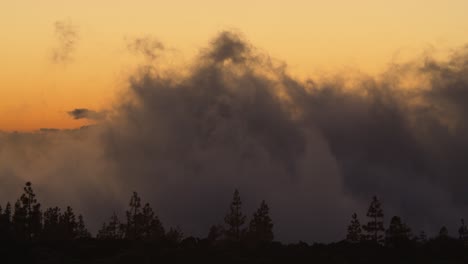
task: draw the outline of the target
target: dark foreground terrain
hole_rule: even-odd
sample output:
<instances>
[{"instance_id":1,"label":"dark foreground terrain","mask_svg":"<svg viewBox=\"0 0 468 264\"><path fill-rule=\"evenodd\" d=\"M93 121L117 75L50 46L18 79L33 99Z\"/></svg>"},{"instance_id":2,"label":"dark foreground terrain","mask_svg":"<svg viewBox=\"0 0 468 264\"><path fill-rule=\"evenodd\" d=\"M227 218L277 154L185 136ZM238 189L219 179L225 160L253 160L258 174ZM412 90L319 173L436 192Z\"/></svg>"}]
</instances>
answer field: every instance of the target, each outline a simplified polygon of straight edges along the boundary
<instances>
[{"instance_id":1,"label":"dark foreground terrain","mask_svg":"<svg viewBox=\"0 0 468 264\"><path fill-rule=\"evenodd\" d=\"M4 243L0 250L2 258L1 263L435 263L468 263L468 249L457 239L433 240L423 244L414 244L401 248L390 248L372 244L353 244L342 242L326 245L317 244L311 245L304 243L285 245L273 242L262 246L251 247L253 246L234 244L224 244L212 245L206 240L188 238L177 244L130 241L105 241L92 239L61 242L57 241L51 242L31 243Z\"/></svg>"}]
</instances>

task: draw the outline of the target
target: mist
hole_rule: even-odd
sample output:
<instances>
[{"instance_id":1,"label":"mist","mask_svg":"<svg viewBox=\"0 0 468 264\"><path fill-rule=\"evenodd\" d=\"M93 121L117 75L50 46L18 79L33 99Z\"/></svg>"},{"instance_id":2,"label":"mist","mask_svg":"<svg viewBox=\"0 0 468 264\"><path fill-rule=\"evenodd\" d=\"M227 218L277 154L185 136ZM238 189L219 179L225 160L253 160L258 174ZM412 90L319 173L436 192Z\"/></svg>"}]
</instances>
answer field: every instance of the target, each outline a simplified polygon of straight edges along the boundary
<instances>
[{"instance_id":1,"label":"mist","mask_svg":"<svg viewBox=\"0 0 468 264\"><path fill-rule=\"evenodd\" d=\"M70 205L83 215L93 231L114 211L123 214L132 191L136 191L152 205L166 227L179 225L186 235L205 236L211 224L221 224L235 188L239 189L246 214L250 217L263 198L270 204L276 239L283 241L329 242L343 239L350 216L354 211L365 223L365 211L372 196L377 195L382 201L386 219L398 214L417 232L422 229L432 235L445 224L454 235L460 218L466 216L468 200L464 188L468 184L466 160L468 156L468 54L466 48L459 49L443 62L428 56L405 64L393 65L379 77L359 76L351 80L340 76L302 81L291 76L284 64L259 51L240 34L226 31L215 37L190 65L181 70L158 71L158 52L164 52L163 44L156 41L138 40L128 47L148 57L147 64L130 76L125 92L102 117L98 111L82 108L69 111L70 118L88 118L97 121L96 125L73 130L44 130L33 132L0 133L0 199L13 201L19 196L23 183L31 180L43 206Z\"/></svg>"}]
</instances>

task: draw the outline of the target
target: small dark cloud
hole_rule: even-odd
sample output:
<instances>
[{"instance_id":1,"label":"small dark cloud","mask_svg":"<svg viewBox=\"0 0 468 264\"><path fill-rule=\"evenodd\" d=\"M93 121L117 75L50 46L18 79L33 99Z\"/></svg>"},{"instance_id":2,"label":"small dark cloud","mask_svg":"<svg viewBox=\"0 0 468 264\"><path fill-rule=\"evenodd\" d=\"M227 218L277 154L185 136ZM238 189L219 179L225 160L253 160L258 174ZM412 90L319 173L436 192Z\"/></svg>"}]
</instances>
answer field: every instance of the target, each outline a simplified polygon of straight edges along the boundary
<instances>
[{"instance_id":1,"label":"small dark cloud","mask_svg":"<svg viewBox=\"0 0 468 264\"><path fill-rule=\"evenodd\" d=\"M40 128L39 131L42 132L46 133L53 132L57 132L61 131L60 129L52 128Z\"/></svg>"},{"instance_id":2,"label":"small dark cloud","mask_svg":"<svg viewBox=\"0 0 468 264\"><path fill-rule=\"evenodd\" d=\"M127 41L127 47L129 51L135 54L142 55L148 60L153 61L158 58L160 54L159 53L165 49L164 45L158 40L156 38L148 36L144 36L146 37L140 37L132 39Z\"/></svg>"},{"instance_id":3,"label":"small dark cloud","mask_svg":"<svg viewBox=\"0 0 468 264\"><path fill-rule=\"evenodd\" d=\"M78 108L71 111L67 112L70 116L77 120L80 119L99 120L101 120L105 118L106 117L106 113L104 112L100 112L84 108Z\"/></svg>"},{"instance_id":4,"label":"small dark cloud","mask_svg":"<svg viewBox=\"0 0 468 264\"><path fill-rule=\"evenodd\" d=\"M53 51L52 56L52 61L55 63L66 63L72 60L72 55L76 48L77 43L79 39L79 34L76 26L69 20L63 20L54 22L54 27L57 44Z\"/></svg>"}]
</instances>

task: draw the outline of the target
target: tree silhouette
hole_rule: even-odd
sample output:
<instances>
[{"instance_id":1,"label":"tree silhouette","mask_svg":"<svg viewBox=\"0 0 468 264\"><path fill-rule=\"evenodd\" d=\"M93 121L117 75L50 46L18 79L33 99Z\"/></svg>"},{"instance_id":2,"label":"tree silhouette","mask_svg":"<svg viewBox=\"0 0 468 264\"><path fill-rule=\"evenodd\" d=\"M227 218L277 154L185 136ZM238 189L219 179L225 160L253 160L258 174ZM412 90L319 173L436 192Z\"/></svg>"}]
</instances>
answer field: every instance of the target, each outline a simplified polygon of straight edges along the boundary
<instances>
[{"instance_id":1,"label":"tree silhouette","mask_svg":"<svg viewBox=\"0 0 468 264\"><path fill-rule=\"evenodd\" d=\"M81 239L86 238L90 238L91 236L90 232L87 229L84 222L83 216L80 214L78 217L78 219L76 231L76 237Z\"/></svg>"},{"instance_id":2,"label":"tree silhouette","mask_svg":"<svg viewBox=\"0 0 468 264\"><path fill-rule=\"evenodd\" d=\"M444 225L440 230L438 236L438 238L445 239L447 239L449 237L448 230Z\"/></svg>"},{"instance_id":3,"label":"tree silhouette","mask_svg":"<svg viewBox=\"0 0 468 264\"><path fill-rule=\"evenodd\" d=\"M383 222L383 215L384 217L383 211L381 207L381 203L379 201L376 196L374 196L370 205L367 213L367 217L370 218L369 222L365 225L363 227L367 234L366 239L372 241L376 243L382 242L383 238L384 227Z\"/></svg>"},{"instance_id":4,"label":"tree silhouette","mask_svg":"<svg viewBox=\"0 0 468 264\"><path fill-rule=\"evenodd\" d=\"M137 193L138 192L133 192L132 196L131 197L129 205L129 209L126 213L127 221L125 228L126 227L125 237L132 240L141 239L142 235L142 229L141 200Z\"/></svg>"},{"instance_id":5,"label":"tree silhouette","mask_svg":"<svg viewBox=\"0 0 468 264\"><path fill-rule=\"evenodd\" d=\"M71 240L76 238L77 236L77 231L78 223L76 222L76 218L74 213L71 207L67 206L66 210L64 212L60 217L59 225L61 230L61 238L67 240Z\"/></svg>"},{"instance_id":6,"label":"tree silhouette","mask_svg":"<svg viewBox=\"0 0 468 264\"><path fill-rule=\"evenodd\" d=\"M138 218L141 219L142 225L142 238L148 240L161 240L164 238L165 232L164 228L161 222L157 216L155 214L149 204L150 203L146 203L142 210L141 217Z\"/></svg>"},{"instance_id":7,"label":"tree silhouette","mask_svg":"<svg viewBox=\"0 0 468 264\"><path fill-rule=\"evenodd\" d=\"M427 236L425 232L426 231L420 231L419 236L418 234L417 241L420 243L425 244L427 241Z\"/></svg>"},{"instance_id":8,"label":"tree silhouette","mask_svg":"<svg viewBox=\"0 0 468 264\"><path fill-rule=\"evenodd\" d=\"M166 237L166 238L168 242L176 244L181 242L184 236L179 226L178 226L174 228L171 227L169 231L167 232Z\"/></svg>"},{"instance_id":9,"label":"tree silhouette","mask_svg":"<svg viewBox=\"0 0 468 264\"><path fill-rule=\"evenodd\" d=\"M110 218L108 224L104 223L103 224L100 230L98 231L97 235L97 239L110 240L122 239L124 234L124 228L120 223L118 217L114 211Z\"/></svg>"},{"instance_id":10,"label":"tree silhouette","mask_svg":"<svg viewBox=\"0 0 468 264\"><path fill-rule=\"evenodd\" d=\"M399 247L403 245L405 245L410 241L411 231L409 227L404 223L402 221L400 217L396 216L394 216L391 220L389 227L386 231L386 244L391 247Z\"/></svg>"},{"instance_id":11,"label":"tree silhouette","mask_svg":"<svg viewBox=\"0 0 468 264\"><path fill-rule=\"evenodd\" d=\"M269 215L269 207L263 199L260 206L253 216L252 220L250 221L248 234L250 239L257 243L267 243L273 241L274 236L273 231L273 225L272 220Z\"/></svg>"},{"instance_id":12,"label":"tree silhouette","mask_svg":"<svg viewBox=\"0 0 468 264\"><path fill-rule=\"evenodd\" d=\"M234 192L232 201L230 206L229 213L225 216L224 220L228 227L225 234L227 239L231 241L236 241L236 242L240 241L242 235L244 231L241 227L245 224L246 218L241 211L241 207L242 203L240 198L239 191L236 189Z\"/></svg>"},{"instance_id":13,"label":"tree silhouette","mask_svg":"<svg viewBox=\"0 0 468 264\"><path fill-rule=\"evenodd\" d=\"M12 221L14 230L15 238L18 240L24 240L28 239L27 228L27 214L26 210L22 205L20 200L17 200L14 206L14 212L12 217Z\"/></svg>"},{"instance_id":14,"label":"tree silhouette","mask_svg":"<svg viewBox=\"0 0 468 264\"><path fill-rule=\"evenodd\" d=\"M24 188L24 192L20 199L21 202L26 215L26 219L25 223L26 237L29 239L37 238L42 229L42 213L40 207L42 206L37 201L36 196L32 188L31 182L27 182Z\"/></svg>"},{"instance_id":15,"label":"tree silhouette","mask_svg":"<svg viewBox=\"0 0 468 264\"><path fill-rule=\"evenodd\" d=\"M225 231L222 225L212 225L209 230L207 238L208 241L212 244L217 241L221 239Z\"/></svg>"},{"instance_id":16,"label":"tree silhouette","mask_svg":"<svg viewBox=\"0 0 468 264\"><path fill-rule=\"evenodd\" d=\"M347 235L346 240L349 242L353 243L357 243L361 241L362 239L362 230L361 225L359 221L356 213L353 213L351 222L347 229Z\"/></svg>"},{"instance_id":17,"label":"tree silhouette","mask_svg":"<svg viewBox=\"0 0 468 264\"><path fill-rule=\"evenodd\" d=\"M5 209L0 212L0 239L8 240L12 238L13 234L12 233L12 226L11 219L12 215L11 208L11 204L7 202Z\"/></svg>"},{"instance_id":18,"label":"tree silhouette","mask_svg":"<svg viewBox=\"0 0 468 264\"><path fill-rule=\"evenodd\" d=\"M41 235L42 238L46 240L54 240L61 239L61 232L60 223L61 215L60 208L56 207L52 208L48 208L44 213L44 224L43 231Z\"/></svg>"}]
</instances>

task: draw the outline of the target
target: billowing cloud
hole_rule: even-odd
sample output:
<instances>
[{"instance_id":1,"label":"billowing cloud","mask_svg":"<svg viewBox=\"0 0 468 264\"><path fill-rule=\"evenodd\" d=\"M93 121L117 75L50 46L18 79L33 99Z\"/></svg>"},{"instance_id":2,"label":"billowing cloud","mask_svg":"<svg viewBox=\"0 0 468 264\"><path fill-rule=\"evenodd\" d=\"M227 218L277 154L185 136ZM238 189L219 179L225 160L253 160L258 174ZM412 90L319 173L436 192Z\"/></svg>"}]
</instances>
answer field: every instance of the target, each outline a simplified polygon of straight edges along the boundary
<instances>
[{"instance_id":1,"label":"billowing cloud","mask_svg":"<svg viewBox=\"0 0 468 264\"><path fill-rule=\"evenodd\" d=\"M468 99L468 51L460 50L444 62L429 58L404 65L394 66L378 78L359 77L350 82L343 78L302 82L289 76L284 65L277 65L240 36L231 32L222 32L181 75L176 72L140 71L130 78L127 93L116 102L112 116L87 129L55 132L0 134L0 177L9 187L31 179L47 205L66 201L84 213L96 228L113 210L122 211L132 190L137 190L144 200L151 203L166 225L180 225L186 234L205 235L210 225L222 222L234 188L240 189L245 213L250 215L263 198L271 205L277 238L286 241L328 241L342 239L351 213L357 211L363 221L370 197L375 194L381 198L387 218L399 214L417 230L424 229L431 235L443 224L454 230L460 218L466 216L468 201L464 188L468 183L466 161L468 157L468 109L465 103ZM90 110L78 109L69 113L74 117L87 118ZM12 192L0 194L2 199L11 198Z\"/></svg>"},{"instance_id":2,"label":"billowing cloud","mask_svg":"<svg viewBox=\"0 0 468 264\"><path fill-rule=\"evenodd\" d=\"M69 20L64 20L60 21L56 21L54 24L55 37L57 42L52 54L52 61L55 63L66 63L71 61L79 39L79 35L77 27Z\"/></svg>"}]
</instances>

